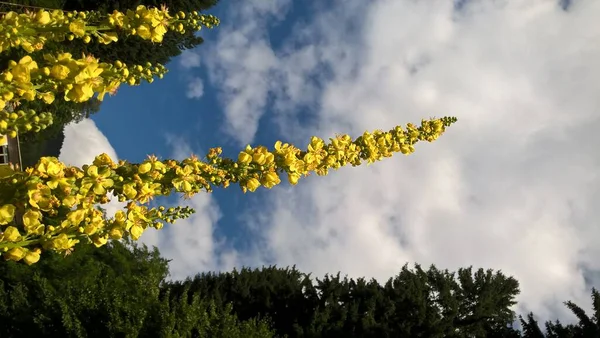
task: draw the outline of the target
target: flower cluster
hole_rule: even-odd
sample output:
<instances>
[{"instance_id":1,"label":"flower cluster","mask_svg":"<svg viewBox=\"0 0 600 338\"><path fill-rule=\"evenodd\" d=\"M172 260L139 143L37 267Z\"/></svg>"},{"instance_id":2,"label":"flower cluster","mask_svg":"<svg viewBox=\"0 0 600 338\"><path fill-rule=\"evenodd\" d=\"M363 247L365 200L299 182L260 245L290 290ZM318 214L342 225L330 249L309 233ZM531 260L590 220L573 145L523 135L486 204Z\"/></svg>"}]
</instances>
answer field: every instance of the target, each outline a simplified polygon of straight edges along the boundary
<instances>
[{"instance_id":1,"label":"flower cluster","mask_svg":"<svg viewBox=\"0 0 600 338\"><path fill-rule=\"evenodd\" d=\"M253 148L249 146L239 154L237 160L221 157L221 148L211 148L204 162L193 156L182 161L168 160L162 161L151 155L143 163L133 164L123 161L116 163L105 154L97 156L93 163L79 168L66 166L55 158L43 157L34 168L0 179L0 223L0 254L7 259L33 264L38 261L41 250L53 250L67 254L79 240L86 240L97 246L104 245L109 238L117 239L127 235L137 240L147 227L161 229L161 221L172 222L176 219L189 216L192 210L188 208L166 209L162 207L149 209L144 205L157 196L165 196L174 191L189 197L203 190L209 192L215 187L227 187L232 183L238 183L244 192L254 191L261 186L271 188L281 182L280 174L287 173L289 183L295 185L300 178L314 172L320 175L326 175L329 169L335 169L349 164L356 166L365 161L372 163L397 152L408 154L414 152L414 144L420 141L435 141L455 120L454 116L423 121L419 127L409 124L405 129L398 127L388 132L365 133L354 141L347 135L338 135L327 144L321 138L313 137L306 150L301 150L289 144L277 141L273 151L261 146ZM94 206L109 202L107 194L111 194L120 201L128 201L126 210L120 211L112 218L107 218Z\"/></svg>"},{"instance_id":2,"label":"flower cluster","mask_svg":"<svg viewBox=\"0 0 600 338\"><path fill-rule=\"evenodd\" d=\"M46 128L53 123L53 119L52 114L44 112L39 114L31 109L26 110L19 110L15 112L3 111L0 112L0 135L7 135L14 138L16 137L18 131L26 132L29 131L38 132Z\"/></svg>"},{"instance_id":3,"label":"flower cluster","mask_svg":"<svg viewBox=\"0 0 600 338\"><path fill-rule=\"evenodd\" d=\"M8 69L0 74L0 109L4 109L7 104L25 100L29 101L42 100L49 104L53 102L57 94L61 93L66 101L85 102L97 94L101 101L106 93L114 94L122 82L132 85L138 85L142 79L152 83L154 75L160 78L166 73L166 69L163 65L157 64L136 65L128 66L119 61L112 64L102 62L91 56L85 56L79 59L74 59L70 53L62 53L56 56L48 54L44 55L44 59L38 63L29 56L25 56L18 62L10 61ZM0 117L0 133L12 133L29 130L37 130L37 126L48 125L52 120L39 115L26 114L15 118Z\"/></svg>"},{"instance_id":4,"label":"flower cluster","mask_svg":"<svg viewBox=\"0 0 600 338\"><path fill-rule=\"evenodd\" d=\"M19 46L29 53L42 49L46 41L57 41L72 40L76 38L88 43L94 38L101 43L108 44L117 40L120 35L128 36L136 35L143 39L149 40L160 43L168 30L183 33L187 30L199 31L202 26L209 28L219 25L219 21L216 17L195 12L187 13L180 12L172 16L164 5L161 9L155 8L150 8L140 5L134 10L128 10L124 13L116 10L109 15L94 11L75 12L65 12L61 10L47 11L43 10L33 13L23 13L9 12L0 18L0 52Z\"/></svg>"}]
</instances>

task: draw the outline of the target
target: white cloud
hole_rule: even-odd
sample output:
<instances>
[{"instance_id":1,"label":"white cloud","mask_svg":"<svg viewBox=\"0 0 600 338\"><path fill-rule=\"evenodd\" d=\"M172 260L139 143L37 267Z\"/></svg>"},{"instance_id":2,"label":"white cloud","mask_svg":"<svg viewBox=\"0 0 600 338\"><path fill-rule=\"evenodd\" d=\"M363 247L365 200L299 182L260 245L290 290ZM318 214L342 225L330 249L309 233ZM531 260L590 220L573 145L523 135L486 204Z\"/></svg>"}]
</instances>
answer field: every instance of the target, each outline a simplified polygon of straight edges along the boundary
<instances>
[{"instance_id":1,"label":"white cloud","mask_svg":"<svg viewBox=\"0 0 600 338\"><path fill-rule=\"evenodd\" d=\"M573 318L561 302L569 299L590 309L588 278L598 288L600 281L592 275L600 270L600 228L597 223L600 200L600 155L594 147L600 143L598 104L600 69L600 46L595 42L600 30L596 23L600 10L600 2L591 0L574 1L566 13L552 0L468 1L462 13L454 12L450 1L380 1L375 3L355 0L335 2L335 8L321 12L287 38L289 45L285 53L273 52L262 35L249 40L250 34L225 30L230 40L220 39L222 83L230 104L225 112L230 121L240 118L238 127L251 126L240 140L252 139L268 92L275 93L278 104L287 107L281 125L298 123L301 118L291 113L305 105L319 105L317 123L305 129L296 126L295 135L285 135L297 141L313 133L326 138L337 132L359 133L433 116L456 115L460 121L435 143L419 145L416 154L409 157L398 156L369 167L344 169L325 177L314 177L291 189L278 188L269 193L270 211L256 219L262 240L257 243L254 264L273 262L280 265L297 264L300 269L318 274L341 271L352 276L369 276L385 279L397 273L405 263L435 264L439 267L453 269L470 266L498 269L516 277L521 285L520 312L531 310L543 318ZM324 69L330 74L313 83L301 80ZM264 84L263 76L272 71L281 81ZM259 61L249 62L252 47Z\"/></svg>"},{"instance_id":2,"label":"white cloud","mask_svg":"<svg viewBox=\"0 0 600 338\"><path fill-rule=\"evenodd\" d=\"M184 50L180 56L179 59L180 65L185 69L195 68L200 66L200 58L199 54L189 50Z\"/></svg>"},{"instance_id":3,"label":"white cloud","mask_svg":"<svg viewBox=\"0 0 600 338\"><path fill-rule=\"evenodd\" d=\"M204 93L204 87L202 79L195 77L189 81L187 90L186 95L187 97L192 99L194 98L198 99L202 97Z\"/></svg>"},{"instance_id":4,"label":"white cloud","mask_svg":"<svg viewBox=\"0 0 600 338\"><path fill-rule=\"evenodd\" d=\"M231 7L226 22L231 24L222 23L219 28L219 37L217 42L209 48L204 61L210 74L211 83L221 89L220 95L226 118L225 132L242 145L252 142L258 127L259 119L263 115L267 102L272 73L277 65L277 59L272 50L266 34L268 24L283 18L290 2L289 0L273 1L251 0L237 3Z\"/></svg>"},{"instance_id":5,"label":"white cloud","mask_svg":"<svg viewBox=\"0 0 600 338\"><path fill-rule=\"evenodd\" d=\"M62 147L60 151L59 160L68 165L80 167L86 164L91 164L97 155L105 153L111 157L114 161L118 160L116 152L106 137L98 128L92 119L85 119L76 124L71 123L65 127L64 131L65 137ZM112 216L118 210L122 209L125 205L112 198L110 202L102 206L106 211L108 216Z\"/></svg>"},{"instance_id":6,"label":"white cloud","mask_svg":"<svg viewBox=\"0 0 600 338\"><path fill-rule=\"evenodd\" d=\"M116 152L106 137L97 127L93 120L89 119L85 119L76 124L72 123L66 126L64 130L65 138L60 152L59 159L66 164L79 167L83 165L92 163L95 157L102 153L107 153L115 162L118 158Z\"/></svg>"}]
</instances>

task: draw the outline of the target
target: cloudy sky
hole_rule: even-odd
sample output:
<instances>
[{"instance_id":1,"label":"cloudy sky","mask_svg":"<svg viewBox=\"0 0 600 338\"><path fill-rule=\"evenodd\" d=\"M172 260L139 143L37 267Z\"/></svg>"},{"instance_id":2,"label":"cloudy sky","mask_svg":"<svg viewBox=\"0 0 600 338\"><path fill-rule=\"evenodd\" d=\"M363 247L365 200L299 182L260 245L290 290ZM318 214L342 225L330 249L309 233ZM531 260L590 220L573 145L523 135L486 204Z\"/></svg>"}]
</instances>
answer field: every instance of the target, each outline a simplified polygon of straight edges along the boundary
<instances>
[{"instance_id":1,"label":"cloudy sky","mask_svg":"<svg viewBox=\"0 0 600 338\"><path fill-rule=\"evenodd\" d=\"M294 188L286 185L244 196L236 187L198 196L187 202L198 210L194 216L160 231L147 231L140 241L157 247L170 260L172 278L179 279L204 271L265 264L292 265L318 276L339 271L353 277L374 277L383 281L397 273L405 263L431 264L452 270L468 266L497 269L517 278L521 284L518 312L533 311L543 318L571 318L561 302L570 299L589 308L591 286L600 287L600 211L600 155L595 145L600 144L600 43L600 26L595 23L600 15L600 0L377 0L292 1L232 0L223 2L210 12L223 20L219 28L201 33L207 42L171 61L167 77L150 85L124 88L104 103L101 111L90 120L68 127L61 157L72 165L90 162L95 154L104 152L135 162L150 154L181 159L192 153L203 155L212 146L223 146L227 156L234 156L247 143L271 146L278 139L304 146L311 135L327 138L341 132L356 136L366 130L383 129L433 116L456 115L460 121L435 143L422 145L409 157L397 156L368 167L342 169L325 177L310 177Z\"/></svg>"}]
</instances>

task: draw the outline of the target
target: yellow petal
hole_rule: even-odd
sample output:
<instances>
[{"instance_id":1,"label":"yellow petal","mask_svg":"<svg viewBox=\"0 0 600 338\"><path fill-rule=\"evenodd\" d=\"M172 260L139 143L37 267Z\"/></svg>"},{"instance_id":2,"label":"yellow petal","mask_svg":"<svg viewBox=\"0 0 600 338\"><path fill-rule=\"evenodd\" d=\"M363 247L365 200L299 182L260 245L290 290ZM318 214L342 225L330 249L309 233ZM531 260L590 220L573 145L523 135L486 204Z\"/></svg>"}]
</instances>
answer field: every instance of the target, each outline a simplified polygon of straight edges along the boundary
<instances>
[{"instance_id":1,"label":"yellow petal","mask_svg":"<svg viewBox=\"0 0 600 338\"><path fill-rule=\"evenodd\" d=\"M140 174L144 174L149 172L152 168L152 164L147 162L142 164L141 164L138 169L138 171Z\"/></svg>"},{"instance_id":2,"label":"yellow petal","mask_svg":"<svg viewBox=\"0 0 600 338\"><path fill-rule=\"evenodd\" d=\"M13 220L15 212L15 206L11 204L7 204L0 207L0 225L3 225L7 224Z\"/></svg>"},{"instance_id":3,"label":"yellow petal","mask_svg":"<svg viewBox=\"0 0 600 338\"><path fill-rule=\"evenodd\" d=\"M21 236L17 228L13 226L9 226L4 230L3 235L3 241L8 242L17 242L20 238Z\"/></svg>"},{"instance_id":4,"label":"yellow petal","mask_svg":"<svg viewBox=\"0 0 600 338\"><path fill-rule=\"evenodd\" d=\"M23 223L27 228L32 228L37 226L42 223L38 220L42 217L40 212L29 209L22 217Z\"/></svg>"},{"instance_id":5,"label":"yellow petal","mask_svg":"<svg viewBox=\"0 0 600 338\"><path fill-rule=\"evenodd\" d=\"M144 230L140 225L136 224L132 226L130 230L129 230L133 239L136 240L142 235Z\"/></svg>"},{"instance_id":6,"label":"yellow petal","mask_svg":"<svg viewBox=\"0 0 600 338\"><path fill-rule=\"evenodd\" d=\"M29 251L25 256L23 259L24 261L27 265L31 265L39 261L40 257L40 252L38 251Z\"/></svg>"},{"instance_id":7,"label":"yellow petal","mask_svg":"<svg viewBox=\"0 0 600 338\"><path fill-rule=\"evenodd\" d=\"M26 252L23 248L19 247L16 247L11 249L2 255L6 258L6 259L15 261L19 261L25 257L26 253Z\"/></svg>"}]
</instances>

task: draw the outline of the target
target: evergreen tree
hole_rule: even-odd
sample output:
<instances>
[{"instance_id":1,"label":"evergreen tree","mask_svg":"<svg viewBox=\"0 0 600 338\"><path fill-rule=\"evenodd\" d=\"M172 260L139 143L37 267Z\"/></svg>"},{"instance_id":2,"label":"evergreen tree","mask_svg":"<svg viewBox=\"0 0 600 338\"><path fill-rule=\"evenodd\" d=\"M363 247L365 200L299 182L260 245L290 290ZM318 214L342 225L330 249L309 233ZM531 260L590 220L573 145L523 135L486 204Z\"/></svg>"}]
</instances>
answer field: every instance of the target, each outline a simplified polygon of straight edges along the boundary
<instances>
[{"instance_id":1,"label":"evergreen tree","mask_svg":"<svg viewBox=\"0 0 600 338\"><path fill-rule=\"evenodd\" d=\"M220 337L239 338L244 337L267 338L273 336L266 320L253 320L240 322L227 306L222 311L197 295L190 295L192 301L188 302L188 298L172 299L168 293L160 293L160 286L168 274L167 260L161 258L157 249L150 251L146 246L140 247L127 240L123 242L116 241L97 249L89 245L79 245L73 253L65 258L49 251L43 253L44 259L32 267L7 261L0 264L0 337L148 337Z\"/></svg>"},{"instance_id":2,"label":"evergreen tree","mask_svg":"<svg viewBox=\"0 0 600 338\"><path fill-rule=\"evenodd\" d=\"M258 317L271 319L277 334L292 337L500 337L519 336L517 331L511 327L516 315L509 309L515 304L514 298L518 293L518 281L499 272L479 270L473 273L471 268L461 269L456 274L438 270L433 266L426 272L417 265L414 271L405 266L397 277L392 278L383 286L374 280L342 278L339 274L312 281L309 275L303 274L295 269L270 267L259 270L244 269L230 273L212 274L200 274L183 282L168 283L163 289L178 295L188 290L205 295L221 307L231 303L234 311L241 320Z\"/></svg>"},{"instance_id":3,"label":"evergreen tree","mask_svg":"<svg viewBox=\"0 0 600 338\"><path fill-rule=\"evenodd\" d=\"M523 327L523 337L532 338L544 337L551 338L577 338L600 337L600 293L594 287L592 290L592 302L594 314L591 318L587 315L583 309L571 301L564 302L565 304L579 320L576 325L571 324L567 325L563 325L560 321L548 321L545 325L546 331L545 336L534 318L531 312L525 321L521 316L520 320Z\"/></svg>"}]
</instances>

